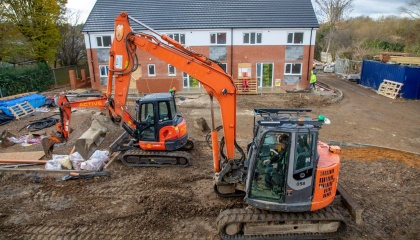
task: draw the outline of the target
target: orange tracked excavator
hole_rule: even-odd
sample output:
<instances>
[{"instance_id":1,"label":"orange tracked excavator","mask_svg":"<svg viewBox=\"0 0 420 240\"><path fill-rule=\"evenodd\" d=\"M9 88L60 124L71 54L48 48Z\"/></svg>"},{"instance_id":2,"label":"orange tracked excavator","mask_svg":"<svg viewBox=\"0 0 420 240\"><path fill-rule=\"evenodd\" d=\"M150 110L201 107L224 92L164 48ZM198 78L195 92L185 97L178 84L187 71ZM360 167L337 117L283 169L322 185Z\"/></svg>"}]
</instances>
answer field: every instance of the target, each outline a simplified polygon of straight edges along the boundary
<instances>
[{"instance_id":1,"label":"orange tracked excavator","mask_svg":"<svg viewBox=\"0 0 420 240\"><path fill-rule=\"evenodd\" d=\"M338 156L339 148L326 145L318 140L319 131L323 123L323 118L312 119L308 115L310 109L254 109L254 137L248 145L246 153L236 142L236 97L237 91L231 76L224 72L218 63L184 46L165 35L160 34L123 11L115 20L115 34L110 53L110 71L117 82L124 78L124 74L129 74L136 64L136 50L144 51L162 60L195 78L200 82L210 96L212 125L211 135L207 138L211 140L214 168L214 191L221 197L243 197L249 206L245 209L229 209L222 212L216 220L221 239L306 239L327 238L339 235L347 227L341 215L331 206L337 192L340 161ZM213 103L215 97L219 103L223 127L215 127ZM152 33L133 33L129 21L142 25ZM219 142L218 133L221 128L224 135Z\"/></svg>"},{"instance_id":2,"label":"orange tracked excavator","mask_svg":"<svg viewBox=\"0 0 420 240\"><path fill-rule=\"evenodd\" d=\"M130 166L151 166L155 167L168 166L179 166L184 167L189 165L189 154L185 151L193 149L194 143L188 136L186 120L177 113L177 107L175 101L175 91L173 87L168 93L159 93L149 94L136 101L136 116L134 117L127 111L126 104L131 75L137 68L135 51L136 45L127 43L128 38L125 34L129 33L130 28L123 29L119 24L110 52L109 74L106 94L60 94L57 102L60 112L60 119L56 126L58 133L42 140L44 151L48 154L52 152L55 143L69 141L71 112L75 108L98 108L106 111L107 115L114 123L121 123L126 132L116 140L116 147L111 151L124 151L122 158L123 163ZM104 139L104 132L92 131L84 138L77 140L75 144L75 149L84 159L88 159L99 146ZM125 141L129 134L131 137L130 141L122 148L117 145ZM84 100L70 101L69 97L76 98L88 98Z\"/></svg>"}]
</instances>

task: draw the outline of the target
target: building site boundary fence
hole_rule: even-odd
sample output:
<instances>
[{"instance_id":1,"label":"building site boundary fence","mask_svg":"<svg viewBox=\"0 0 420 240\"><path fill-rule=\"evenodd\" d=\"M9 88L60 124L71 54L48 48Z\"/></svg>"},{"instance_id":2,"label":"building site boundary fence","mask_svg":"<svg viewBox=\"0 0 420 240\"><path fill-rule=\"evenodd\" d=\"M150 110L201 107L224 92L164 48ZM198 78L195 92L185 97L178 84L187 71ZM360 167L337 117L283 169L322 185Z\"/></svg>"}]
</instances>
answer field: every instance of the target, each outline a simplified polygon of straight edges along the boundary
<instances>
[{"instance_id":1,"label":"building site boundary fence","mask_svg":"<svg viewBox=\"0 0 420 240\"><path fill-rule=\"evenodd\" d=\"M59 88L57 87L63 86L70 85L70 80L69 71L74 69L76 78L81 78L81 70L85 68L86 77L89 77L89 71L88 64L84 64L77 66L68 66L56 68L51 68L51 72L53 76L54 82L50 89ZM24 88L21 89L21 91L18 91L14 94L18 94L26 92L36 92L39 86L34 80L28 79L30 82L30 84ZM31 67L35 64L28 64L22 65L15 64L17 65L9 65L6 67L10 68L23 69L27 67ZM4 86L0 85L0 98L5 97L9 95L7 90ZM22 76L27 78L29 76Z\"/></svg>"},{"instance_id":2,"label":"building site boundary fence","mask_svg":"<svg viewBox=\"0 0 420 240\"><path fill-rule=\"evenodd\" d=\"M357 74L361 73L362 69L362 61L351 60L347 59L343 59L336 55L336 59L334 69L334 73L342 76L345 77L350 74Z\"/></svg>"}]
</instances>

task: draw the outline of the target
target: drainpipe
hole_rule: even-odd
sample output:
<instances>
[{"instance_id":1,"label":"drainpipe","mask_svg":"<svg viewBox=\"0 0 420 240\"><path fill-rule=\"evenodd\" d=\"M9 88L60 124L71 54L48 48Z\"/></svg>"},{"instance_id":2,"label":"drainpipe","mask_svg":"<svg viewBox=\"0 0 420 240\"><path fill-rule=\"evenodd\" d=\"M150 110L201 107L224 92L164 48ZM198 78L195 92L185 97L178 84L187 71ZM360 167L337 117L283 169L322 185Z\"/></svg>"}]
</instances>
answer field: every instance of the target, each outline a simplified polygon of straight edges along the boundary
<instances>
[{"instance_id":1,"label":"drainpipe","mask_svg":"<svg viewBox=\"0 0 420 240\"><path fill-rule=\"evenodd\" d=\"M313 29L314 29L312 26L311 30L310 39L309 49L308 60L308 71L309 69L308 74L309 77L310 67L311 51L312 47L312 37ZM309 78L308 76L308 80L309 82Z\"/></svg>"},{"instance_id":2,"label":"drainpipe","mask_svg":"<svg viewBox=\"0 0 420 240\"><path fill-rule=\"evenodd\" d=\"M96 82L95 72L93 57L92 49L91 40L89 32L87 32L89 40L89 46L91 57L91 61L93 76L93 81Z\"/></svg>"},{"instance_id":3,"label":"drainpipe","mask_svg":"<svg viewBox=\"0 0 420 240\"><path fill-rule=\"evenodd\" d=\"M231 72L230 74L233 78L233 28L231 28L231 65L230 69L231 67Z\"/></svg>"}]
</instances>

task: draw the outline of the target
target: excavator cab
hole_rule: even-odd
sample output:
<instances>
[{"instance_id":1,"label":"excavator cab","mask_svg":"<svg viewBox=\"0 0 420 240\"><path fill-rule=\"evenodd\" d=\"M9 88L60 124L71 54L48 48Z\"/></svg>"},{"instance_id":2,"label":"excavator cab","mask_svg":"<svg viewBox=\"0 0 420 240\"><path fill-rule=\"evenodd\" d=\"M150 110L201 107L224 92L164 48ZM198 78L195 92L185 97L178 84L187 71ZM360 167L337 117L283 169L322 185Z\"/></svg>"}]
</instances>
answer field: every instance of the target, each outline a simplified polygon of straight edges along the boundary
<instances>
[{"instance_id":1,"label":"excavator cab","mask_svg":"<svg viewBox=\"0 0 420 240\"><path fill-rule=\"evenodd\" d=\"M250 181L247 199L248 204L279 211L309 211L311 206L311 199L314 176L314 167L316 160L316 149L313 144L316 143L317 131L313 129L308 133L307 127L303 132L293 128L289 128L260 125L257 134L255 138L257 145L251 148L250 154L249 181ZM301 145L297 144L301 141Z\"/></svg>"},{"instance_id":2,"label":"excavator cab","mask_svg":"<svg viewBox=\"0 0 420 240\"><path fill-rule=\"evenodd\" d=\"M123 164L130 166L156 167L169 166L178 166L185 167L189 165L189 156L186 152L178 150L189 150L193 148L194 144L192 140L188 139L186 120L177 113L177 109L175 101L174 93L151 93L136 101L136 119L132 119L134 124L130 125L124 121L122 125L126 132L112 144L113 151L125 151L121 158ZM127 138L129 133L133 139ZM132 143L138 141L138 145ZM135 129L131 126L135 125Z\"/></svg>"},{"instance_id":3,"label":"excavator cab","mask_svg":"<svg viewBox=\"0 0 420 240\"><path fill-rule=\"evenodd\" d=\"M172 151L183 147L187 142L188 137L186 123L185 119L177 113L174 94L172 93L152 93L154 94L149 94L136 101L137 104L136 109L137 120L135 137L136 137L143 149L158 150L165 150Z\"/></svg>"},{"instance_id":4,"label":"excavator cab","mask_svg":"<svg viewBox=\"0 0 420 240\"><path fill-rule=\"evenodd\" d=\"M306 116L301 116L301 113L311 111L308 109L255 109L255 113L254 138L248 150L248 159L246 163L248 170L247 179L246 200L248 204L263 209L269 209L274 211L293 212L303 212L313 210L314 191L317 178L317 168L320 157L317 146L319 129L322 127L322 121L315 120ZM337 179L331 178L331 186L337 183ZM338 172L338 167L332 160L330 165L336 167L336 172ZM329 198L324 200L326 206L331 199Z\"/></svg>"},{"instance_id":5,"label":"excavator cab","mask_svg":"<svg viewBox=\"0 0 420 240\"><path fill-rule=\"evenodd\" d=\"M254 109L254 139L248 146L248 157L244 164L245 200L252 208L244 210L226 210L219 214L218 221L219 232L222 239L321 239L338 236L345 230L345 222L342 217L331 208L326 208L334 199L338 183L339 157L325 144L318 142L318 133L323 121L305 116L301 113L310 112L310 109Z\"/></svg>"}]
</instances>

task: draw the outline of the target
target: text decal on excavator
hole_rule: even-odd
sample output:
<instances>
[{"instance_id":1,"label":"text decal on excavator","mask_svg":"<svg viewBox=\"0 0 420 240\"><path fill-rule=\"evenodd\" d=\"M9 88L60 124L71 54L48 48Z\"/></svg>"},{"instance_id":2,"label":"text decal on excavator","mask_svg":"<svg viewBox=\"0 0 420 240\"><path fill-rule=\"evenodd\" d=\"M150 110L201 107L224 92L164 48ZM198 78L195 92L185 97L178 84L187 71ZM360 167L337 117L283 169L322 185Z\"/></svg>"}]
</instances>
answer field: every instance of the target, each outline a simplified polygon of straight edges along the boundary
<instances>
[{"instance_id":1,"label":"text decal on excavator","mask_svg":"<svg viewBox=\"0 0 420 240\"><path fill-rule=\"evenodd\" d=\"M84 102L83 104L83 102L78 105L81 107L85 107L98 106L102 106L102 101L95 101L91 102Z\"/></svg>"}]
</instances>

